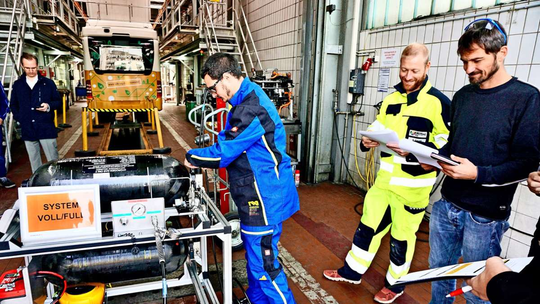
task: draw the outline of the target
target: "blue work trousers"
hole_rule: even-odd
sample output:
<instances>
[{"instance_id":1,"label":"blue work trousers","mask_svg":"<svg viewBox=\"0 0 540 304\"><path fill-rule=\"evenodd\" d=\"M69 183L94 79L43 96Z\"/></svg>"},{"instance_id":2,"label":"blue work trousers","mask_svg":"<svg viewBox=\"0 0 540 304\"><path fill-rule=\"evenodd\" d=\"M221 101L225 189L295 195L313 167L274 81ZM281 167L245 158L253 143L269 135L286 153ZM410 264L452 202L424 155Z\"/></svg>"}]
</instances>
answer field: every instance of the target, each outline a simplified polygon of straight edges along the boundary
<instances>
[{"instance_id":1,"label":"blue work trousers","mask_svg":"<svg viewBox=\"0 0 540 304\"><path fill-rule=\"evenodd\" d=\"M443 198L434 204L430 219L430 235L429 239L430 247L429 263L431 268L441 267L458 263L458 259L463 255L463 262L481 261L493 256L499 256L501 252L500 243L505 232L509 227L509 223L505 220L498 221L485 218L459 208ZM450 304L454 302L454 297L446 298L447 294L456 289L456 280L432 281L432 293L431 304ZM471 293L464 293L467 304L490 303L480 299Z\"/></svg>"},{"instance_id":2,"label":"blue work trousers","mask_svg":"<svg viewBox=\"0 0 540 304\"><path fill-rule=\"evenodd\" d=\"M249 286L247 290L247 295L252 303L263 304L295 304L294 296L288 286L287 279L278 260L278 250L277 246L282 230L282 223L276 225L260 226L249 226L241 224L241 235L246 253L247 267L247 274Z\"/></svg>"}]
</instances>

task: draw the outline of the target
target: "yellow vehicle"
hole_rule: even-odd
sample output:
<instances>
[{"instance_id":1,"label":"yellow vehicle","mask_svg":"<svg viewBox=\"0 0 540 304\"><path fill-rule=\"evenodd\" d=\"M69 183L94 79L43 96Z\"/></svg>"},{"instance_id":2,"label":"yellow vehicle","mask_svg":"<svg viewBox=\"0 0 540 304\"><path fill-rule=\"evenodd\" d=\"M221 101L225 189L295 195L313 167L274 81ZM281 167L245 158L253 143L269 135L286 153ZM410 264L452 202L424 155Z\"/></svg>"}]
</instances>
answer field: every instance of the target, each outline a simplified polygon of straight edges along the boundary
<instances>
[{"instance_id":1,"label":"yellow vehicle","mask_svg":"<svg viewBox=\"0 0 540 304\"><path fill-rule=\"evenodd\" d=\"M77 156L95 155L95 151L88 151L87 135L98 135L93 129L93 116L98 124L98 112L106 112L127 113L134 112L147 112L152 129L145 132L143 125L129 127L112 124L106 126L105 133L98 154L103 155L165 153L170 152L170 148L164 147L158 115L158 111L162 109L162 90L161 86L159 48L157 33L149 23L122 22L103 20L88 20L87 24L82 30L82 36L84 55L84 66L87 94L87 107L83 109L82 117L83 135L83 149L75 152ZM154 148L145 133L157 134L160 148ZM116 139L122 137L128 133L139 138L131 139L126 139L120 144L116 143ZM89 132L86 132L87 120Z\"/></svg>"},{"instance_id":2,"label":"yellow vehicle","mask_svg":"<svg viewBox=\"0 0 540 304\"><path fill-rule=\"evenodd\" d=\"M88 108L119 109L154 108L162 109L162 100L158 37L156 32L149 23L134 23L94 20L89 20L87 24L82 30L82 38L84 50L84 66L87 91Z\"/></svg>"}]
</instances>

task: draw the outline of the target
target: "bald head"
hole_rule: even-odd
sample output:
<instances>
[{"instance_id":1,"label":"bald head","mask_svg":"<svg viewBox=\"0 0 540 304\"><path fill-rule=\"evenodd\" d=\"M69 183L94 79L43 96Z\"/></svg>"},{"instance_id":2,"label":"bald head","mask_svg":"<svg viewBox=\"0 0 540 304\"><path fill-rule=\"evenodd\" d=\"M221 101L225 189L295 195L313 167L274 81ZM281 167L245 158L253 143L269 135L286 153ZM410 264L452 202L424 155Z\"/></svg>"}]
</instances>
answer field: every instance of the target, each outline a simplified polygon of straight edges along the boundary
<instances>
[{"instance_id":1,"label":"bald head","mask_svg":"<svg viewBox=\"0 0 540 304\"><path fill-rule=\"evenodd\" d=\"M401 56L401 60L402 60L406 57L411 57L422 56L426 65L428 64L429 60L429 52L426 46L422 44L418 43L412 43L407 46L403 51Z\"/></svg>"}]
</instances>

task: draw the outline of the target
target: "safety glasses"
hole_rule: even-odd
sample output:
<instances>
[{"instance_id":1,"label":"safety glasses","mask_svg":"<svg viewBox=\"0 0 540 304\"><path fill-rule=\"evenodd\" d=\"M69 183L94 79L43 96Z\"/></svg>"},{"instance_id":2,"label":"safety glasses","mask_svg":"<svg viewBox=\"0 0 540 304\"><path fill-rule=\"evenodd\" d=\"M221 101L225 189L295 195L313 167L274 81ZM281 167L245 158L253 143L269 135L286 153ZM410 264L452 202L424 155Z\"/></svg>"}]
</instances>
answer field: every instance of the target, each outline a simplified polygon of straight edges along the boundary
<instances>
[{"instance_id":1,"label":"safety glasses","mask_svg":"<svg viewBox=\"0 0 540 304\"><path fill-rule=\"evenodd\" d=\"M218 84L222 79L223 75L221 75L218 79L214 84L214 85L211 86L207 88L208 92L212 93L212 94L216 93L216 87Z\"/></svg>"},{"instance_id":2,"label":"safety glasses","mask_svg":"<svg viewBox=\"0 0 540 304\"><path fill-rule=\"evenodd\" d=\"M489 30L492 30L494 26L503 36L504 38L504 44L508 43L507 42L507 37L506 35L496 22L492 19L488 18L480 18L482 19L477 19L468 24L464 29L465 33L474 23L481 21L487 21L485 28Z\"/></svg>"},{"instance_id":3,"label":"safety glasses","mask_svg":"<svg viewBox=\"0 0 540 304\"><path fill-rule=\"evenodd\" d=\"M218 77L218 79L212 86L208 87L207 86L207 91L213 94L217 93L216 92L216 87L221 80L223 79L223 75L226 73L230 72L231 71L227 71L223 73Z\"/></svg>"}]
</instances>

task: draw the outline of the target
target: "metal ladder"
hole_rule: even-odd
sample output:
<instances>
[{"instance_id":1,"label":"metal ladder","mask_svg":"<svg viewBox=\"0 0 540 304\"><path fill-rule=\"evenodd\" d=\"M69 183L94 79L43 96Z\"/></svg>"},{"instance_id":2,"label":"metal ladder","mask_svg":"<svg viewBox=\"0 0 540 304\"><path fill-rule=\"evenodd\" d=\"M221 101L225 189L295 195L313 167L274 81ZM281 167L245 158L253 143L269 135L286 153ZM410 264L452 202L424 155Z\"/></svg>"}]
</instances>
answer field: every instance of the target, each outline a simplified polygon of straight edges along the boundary
<instances>
[{"instance_id":1,"label":"metal ladder","mask_svg":"<svg viewBox=\"0 0 540 304\"><path fill-rule=\"evenodd\" d=\"M12 1L2 1L0 3L6 10L9 4L12 4L10 18L11 22L8 31L3 33L7 36L5 41L0 42L0 53L3 57L2 64L2 72L0 80L5 87L7 79L9 81L8 87L6 87L6 94L9 101L11 98L13 84L18 77L22 74L22 69L20 65L20 60L25 41L25 36L27 24L31 17L30 5L29 0L14 0ZM5 161L6 170L12 160L11 155L11 142L14 126L12 113L10 112L3 123L4 137L6 142Z\"/></svg>"},{"instance_id":2,"label":"metal ladder","mask_svg":"<svg viewBox=\"0 0 540 304\"><path fill-rule=\"evenodd\" d=\"M227 8L225 2L216 2L205 0L201 0L201 33L204 38L208 50L211 55L217 52L226 52L238 56L242 71L247 75L251 75L253 70L261 70L263 69L247 20L245 13L239 0L232 1L232 7ZM248 60L250 66L247 66L244 57ZM228 20L227 16L232 16L232 20ZM251 43L251 48L248 44Z\"/></svg>"}]
</instances>

